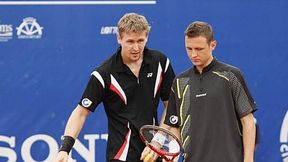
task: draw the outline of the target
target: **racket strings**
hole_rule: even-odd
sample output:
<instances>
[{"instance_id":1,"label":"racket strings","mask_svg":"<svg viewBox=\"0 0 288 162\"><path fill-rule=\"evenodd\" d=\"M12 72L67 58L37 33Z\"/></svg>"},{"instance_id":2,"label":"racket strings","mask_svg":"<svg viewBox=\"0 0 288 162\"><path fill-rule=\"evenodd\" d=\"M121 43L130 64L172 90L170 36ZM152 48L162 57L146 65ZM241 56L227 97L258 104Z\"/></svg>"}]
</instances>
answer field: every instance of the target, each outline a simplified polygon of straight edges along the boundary
<instances>
[{"instance_id":1,"label":"racket strings","mask_svg":"<svg viewBox=\"0 0 288 162\"><path fill-rule=\"evenodd\" d=\"M140 136L143 142L151 149L158 154L158 156L162 157L163 158L167 161L171 161L177 156L178 156L182 149L182 146L180 140L171 132L170 131L160 127L156 126L148 125L146 125L141 127L140 132Z\"/></svg>"},{"instance_id":2,"label":"racket strings","mask_svg":"<svg viewBox=\"0 0 288 162\"><path fill-rule=\"evenodd\" d=\"M157 142L160 143L161 145L161 150L169 153L175 153L180 152L180 148L179 144L175 139L174 137L163 131L156 130L152 129L153 130L147 130L146 135L146 137L150 137L146 139L148 139L148 143L151 143L153 139L157 133L163 135L164 138L165 136L165 139L162 145L161 143L163 142Z\"/></svg>"}]
</instances>

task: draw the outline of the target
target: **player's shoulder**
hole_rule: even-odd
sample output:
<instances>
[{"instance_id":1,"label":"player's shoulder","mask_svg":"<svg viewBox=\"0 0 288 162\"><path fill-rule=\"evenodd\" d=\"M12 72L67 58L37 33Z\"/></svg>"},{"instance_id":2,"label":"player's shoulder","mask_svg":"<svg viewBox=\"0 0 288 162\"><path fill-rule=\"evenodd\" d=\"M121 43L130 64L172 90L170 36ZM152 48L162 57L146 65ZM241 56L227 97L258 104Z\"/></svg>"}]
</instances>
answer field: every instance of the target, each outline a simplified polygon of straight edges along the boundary
<instances>
[{"instance_id":1,"label":"player's shoulder","mask_svg":"<svg viewBox=\"0 0 288 162\"><path fill-rule=\"evenodd\" d=\"M168 66L172 64L171 63L168 57L162 52L158 50L153 49L145 48L144 53L144 60L145 60L150 63L154 65L156 65L157 68L160 62L162 69L167 69Z\"/></svg>"},{"instance_id":2,"label":"player's shoulder","mask_svg":"<svg viewBox=\"0 0 288 162\"><path fill-rule=\"evenodd\" d=\"M237 67L233 65L219 61L217 59L216 68L214 69L221 71L225 71L235 73L241 73L241 72L240 68Z\"/></svg>"},{"instance_id":3,"label":"player's shoulder","mask_svg":"<svg viewBox=\"0 0 288 162\"><path fill-rule=\"evenodd\" d=\"M148 48L146 47L144 51L144 54L148 56L154 60L161 60L165 61L167 58L167 57L162 51L154 49Z\"/></svg>"},{"instance_id":4,"label":"player's shoulder","mask_svg":"<svg viewBox=\"0 0 288 162\"><path fill-rule=\"evenodd\" d=\"M176 78L180 79L181 78L193 77L192 76L194 73L195 75L194 71L194 67L190 67L192 68L189 68L185 70L176 76Z\"/></svg>"},{"instance_id":5,"label":"player's shoulder","mask_svg":"<svg viewBox=\"0 0 288 162\"><path fill-rule=\"evenodd\" d=\"M93 71L97 71L99 74L104 76L105 75L111 72L111 71L113 67L113 61L116 57L115 53L114 55L111 56L95 67Z\"/></svg>"},{"instance_id":6,"label":"player's shoulder","mask_svg":"<svg viewBox=\"0 0 288 162\"><path fill-rule=\"evenodd\" d=\"M173 86L172 84L173 89L177 87L176 85L184 85L188 84L188 81L192 78L195 73L193 72L194 70L192 66L191 68L187 69L176 76L173 81ZM184 87L182 86L181 86L182 88Z\"/></svg>"},{"instance_id":7,"label":"player's shoulder","mask_svg":"<svg viewBox=\"0 0 288 162\"><path fill-rule=\"evenodd\" d=\"M232 78L236 77L236 78L240 79L244 78L242 73L241 69L233 65L226 63L218 61L216 65L216 67L217 68L213 69L219 72L225 72L223 73Z\"/></svg>"}]
</instances>

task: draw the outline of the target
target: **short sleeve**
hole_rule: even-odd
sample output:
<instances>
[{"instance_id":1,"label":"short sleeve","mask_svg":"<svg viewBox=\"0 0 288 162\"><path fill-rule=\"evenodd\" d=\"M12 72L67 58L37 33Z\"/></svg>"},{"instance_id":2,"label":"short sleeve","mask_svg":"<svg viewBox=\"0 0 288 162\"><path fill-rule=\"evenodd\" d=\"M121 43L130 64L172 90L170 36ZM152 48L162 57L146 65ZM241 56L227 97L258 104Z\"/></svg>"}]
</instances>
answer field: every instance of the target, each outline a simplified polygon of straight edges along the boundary
<instances>
[{"instance_id":1,"label":"short sleeve","mask_svg":"<svg viewBox=\"0 0 288 162\"><path fill-rule=\"evenodd\" d=\"M79 105L80 105L94 112L99 103L102 102L104 94L105 84L103 76L103 74L101 75L98 71L94 71L91 75L88 83L85 90L84 91L80 101L79 100Z\"/></svg>"},{"instance_id":2,"label":"short sleeve","mask_svg":"<svg viewBox=\"0 0 288 162\"><path fill-rule=\"evenodd\" d=\"M160 96L162 101L167 101L169 98L169 96L171 88L173 81L174 77L175 79L175 74L169 59L167 57L164 62L165 62L164 66L163 67L163 82L161 86L160 92Z\"/></svg>"},{"instance_id":3,"label":"short sleeve","mask_svg":"<svg viewBox=\"0 0 288 162\"><path fill-rule=\"evenodd\" d=\"M180 124L179 119L179 114L177 110L177 107L178 103L177 105L178 101L177 103L177 97L174 90L173 86L172 86L169 99L168 106L166 111L166 115L164 120L164 124L174 127L179 127Z\"/></svg>"},{"instance_id":4,"label":"short sleeve","mask_svg":"<svg viewBox=\"0 0 288 162\"><path fill-rule=\"evenodd\" d=\"M236 112L237 112L239 118L241 118L248 114L257 110L255 101L254 100L251 95L250 91L249 91L246 83L243 76L240 71L234 71L230 74L232 74L231 78L232 78L230 82L232 90L234 100L236 108Z\"/></svg>"}]
</instances>

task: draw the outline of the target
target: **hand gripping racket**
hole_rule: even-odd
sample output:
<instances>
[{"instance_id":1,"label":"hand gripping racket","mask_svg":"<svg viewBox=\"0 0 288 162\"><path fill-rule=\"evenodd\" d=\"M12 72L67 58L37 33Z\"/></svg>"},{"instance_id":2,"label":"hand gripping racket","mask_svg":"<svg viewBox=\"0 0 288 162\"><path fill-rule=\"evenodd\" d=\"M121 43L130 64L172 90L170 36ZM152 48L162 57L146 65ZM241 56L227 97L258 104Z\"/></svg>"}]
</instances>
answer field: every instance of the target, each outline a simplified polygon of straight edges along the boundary
<instances>
[{"instance_id":1,"label":"hand gripping racket","mask_svg":"<svg viewBox=\"0 0 288 162\"><path fill-rule=\"evenodd\" d=\"M182 145L179 139L170 131L164 128L158 126L150 125L145 125L140 128L140 136L142 140L146 145L147 146L161 157L165 159L168 162L172 162L174 158L178 156L182 150Z\"/></svg>"}]
</instances>

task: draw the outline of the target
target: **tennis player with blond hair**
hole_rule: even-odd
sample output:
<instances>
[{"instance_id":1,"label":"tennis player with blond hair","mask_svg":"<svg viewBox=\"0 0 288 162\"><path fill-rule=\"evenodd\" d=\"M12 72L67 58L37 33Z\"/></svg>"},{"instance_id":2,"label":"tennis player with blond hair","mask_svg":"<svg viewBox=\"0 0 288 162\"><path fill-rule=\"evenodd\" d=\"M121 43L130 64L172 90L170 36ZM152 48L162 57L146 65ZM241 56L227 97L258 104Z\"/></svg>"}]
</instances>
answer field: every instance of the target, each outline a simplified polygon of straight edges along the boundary
<instances>
[{"instance_id":1,"label":"tennis player with blond hair","mask_svg":"<svg viewBox=\"0 0 288 162\"><path fill-rule=\"evenodd\" d=\"M140 156L145 146L139 136L139 130L144 124L158 125L157 110L160 98L166 108L169 97L170 89L175 75L169 60L164 54L159 51L150 49L146 47L150 28L148 22L144 16L134 13L127 13L118 21L118 29L117 40L120 46L114 54L99 66L92 71L90 79L79 103L70 116L68 120L62 140L61 147L59 152L54 162L67 162L69 153L72 149L73 145L81 130L88 115L102 102L104 106L108 120L108 139L106 157L106 162L121 162L119 161L134 162L141 161Z\"/></svg>"}]
</instances>

